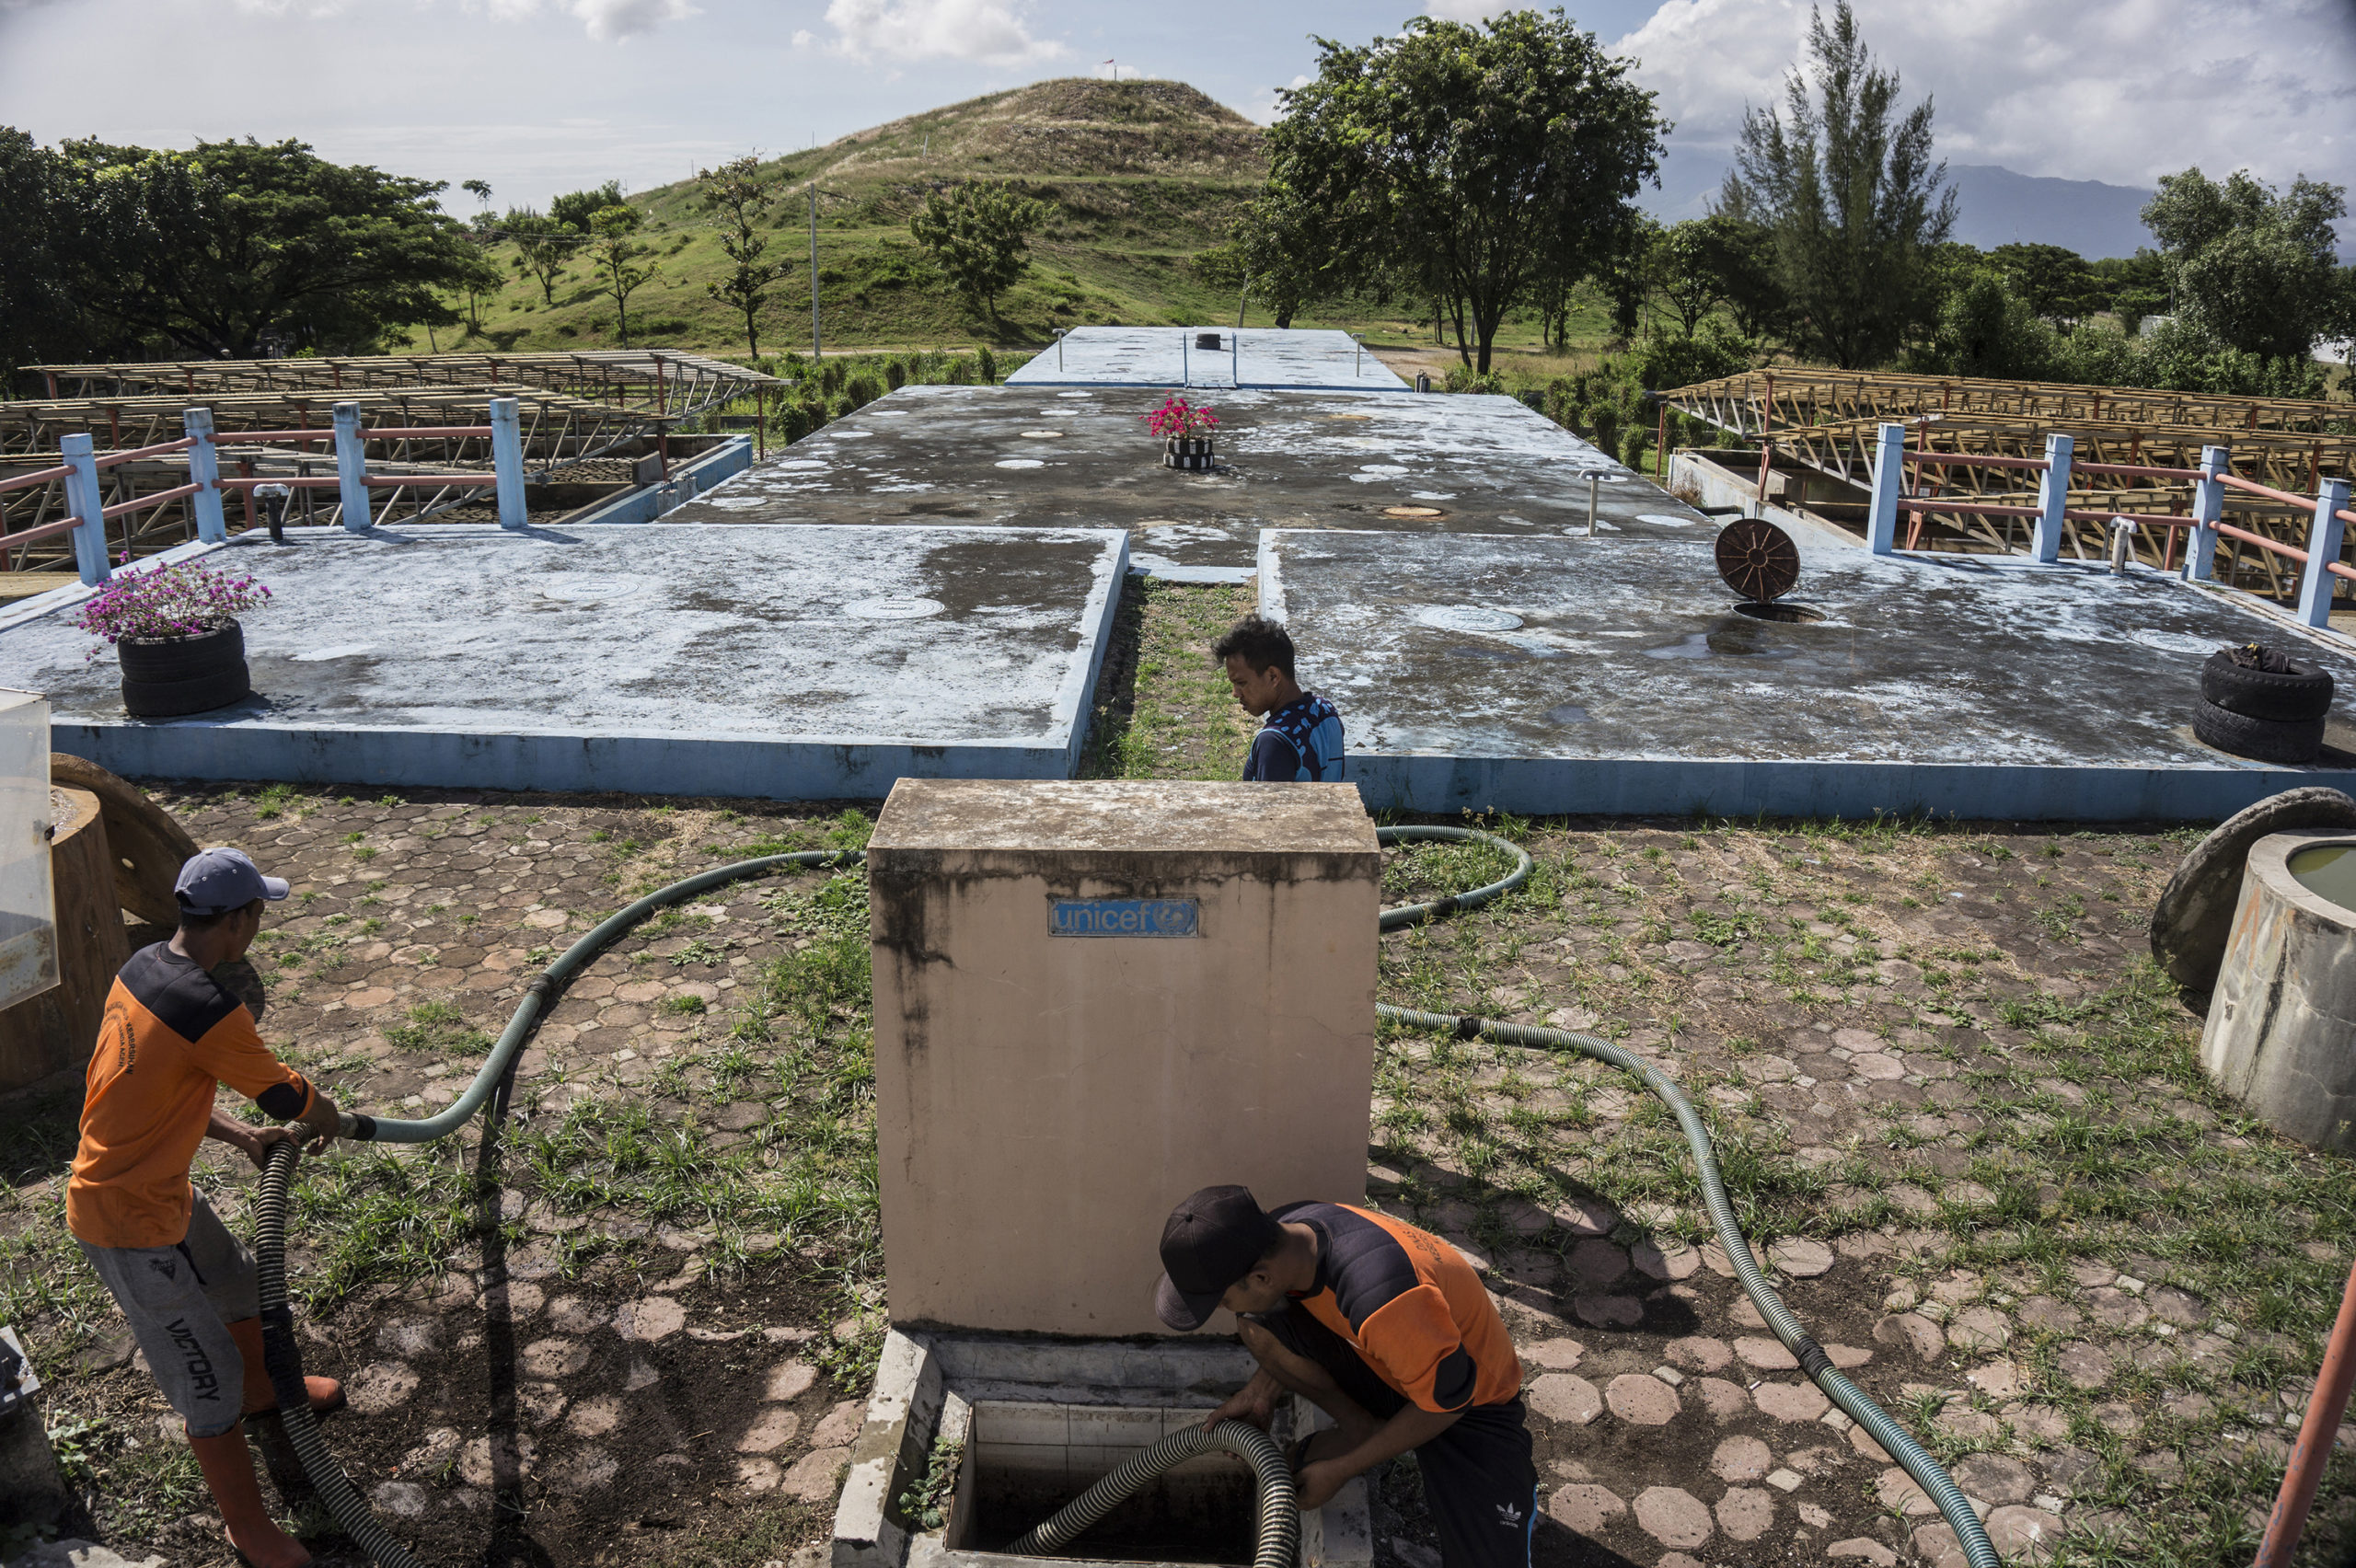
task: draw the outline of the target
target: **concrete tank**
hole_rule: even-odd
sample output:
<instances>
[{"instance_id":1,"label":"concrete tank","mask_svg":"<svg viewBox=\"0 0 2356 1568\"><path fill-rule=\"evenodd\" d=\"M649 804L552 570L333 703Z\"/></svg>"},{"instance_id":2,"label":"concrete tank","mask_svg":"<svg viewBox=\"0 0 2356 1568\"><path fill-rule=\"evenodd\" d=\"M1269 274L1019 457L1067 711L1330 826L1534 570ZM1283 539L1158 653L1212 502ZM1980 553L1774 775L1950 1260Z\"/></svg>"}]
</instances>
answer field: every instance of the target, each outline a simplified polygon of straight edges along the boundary
<instances>
[{"instance_id":1,"label":"concrete tank","mask_svg":"<svg viewBox=\"0 0 2356 1568\"><path fill-rule=\"evenodd\" d=\"M1174 1203L1206 1183L1242 1182L1268 1204L1298 1198L1362 1199L1369 1124L1380 862L1374 829L1354 786L901 779L887 801L870 844L879 1180L890 1316L895 1323L1093 1336L1166 1333L1150 1309L1161 1227Z\"/></svg>"},{"instance_id":2,"label":"concrete tank","mask_svg":"<svg viewBox=\"0 0 2356 1568\"><path fill-rule=\"evenodd\" d=\"M2313 1146L2341 1153L2356 1153L2356 908L2342 900L2356 899L2356 838L2340 830L2281 833L2258 840L2247 856L2233 927L2204 1031L2200 1059L2210 1077L2279 1132Z\"/></svg>"}]
</instances>

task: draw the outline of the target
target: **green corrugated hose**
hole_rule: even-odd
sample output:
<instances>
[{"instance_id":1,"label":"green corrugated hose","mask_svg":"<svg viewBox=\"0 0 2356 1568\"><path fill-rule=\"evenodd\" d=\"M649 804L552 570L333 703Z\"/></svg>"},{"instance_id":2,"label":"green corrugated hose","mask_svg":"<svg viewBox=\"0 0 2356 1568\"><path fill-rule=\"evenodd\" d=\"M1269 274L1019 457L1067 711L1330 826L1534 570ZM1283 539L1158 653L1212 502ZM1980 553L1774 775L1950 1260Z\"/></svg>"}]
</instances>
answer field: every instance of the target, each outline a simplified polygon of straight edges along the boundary
<instances>
[{"instance_id":1,"label":"green corrugated hose","mask_svg":"<svg viewBox=\"0 0 2356 1568\"><path fill-rule=\"evenodd\" d=\"M1866 1430L1931 1498L1957 1534L1972 1568L2001 1568L2001 1562L1974 1511L1939 1462L1831 1363L1761 1274L1739 1229L1705 1128L1673 1080L1635 1054L1603 1039L1574 1032L1379 1005L1378 1015L1414 1029L1533 1049L1577 1052L1630 1072L1672 1110L1693 1152L1706 1208L1741 1285L1773 1331L1831 1400ZM574 942L531 985L467 1091L437 1115L422 1121L346 1115L341 1136L364 1140L416 1143L448 1136L482 1106L537 1026L550 997L606 948L659 910L730 882L778 871L860 863L860 851L810 851L738 861L675 882L630 904ZM257 1243L270 1296L263 1313L266 1355L290 1435L311 1478L341 1526L384 1568L415 1568L414 1560L383 1530L318 1437L301 1395L301 1371L283 1284L284 1170L292 1176L292 1144L281 1144L265 1178ZM1387 932L1486 904L1526 882L1533 868L1530 855L1505 838L1472 828L1401 825L1378 830L1381 844L1435 841L1481 842L1514 857L1517 866L1507 877L1467 893L1382 911L1379 928Z\"/></svg>"}]
</instances>

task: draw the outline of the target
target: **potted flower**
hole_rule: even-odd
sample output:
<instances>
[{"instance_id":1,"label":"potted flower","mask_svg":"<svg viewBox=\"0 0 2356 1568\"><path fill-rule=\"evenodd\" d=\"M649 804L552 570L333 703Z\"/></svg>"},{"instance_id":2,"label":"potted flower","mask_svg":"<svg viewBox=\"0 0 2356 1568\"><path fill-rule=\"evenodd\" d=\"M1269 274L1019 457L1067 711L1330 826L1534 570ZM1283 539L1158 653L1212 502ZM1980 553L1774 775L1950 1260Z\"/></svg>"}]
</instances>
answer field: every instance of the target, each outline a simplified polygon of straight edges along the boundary
<instances>
[{"instance_id":1,"label":"potted flower","mask_svg":"<svg viewBox=\"0 0 2356 1568\"><path fill-rule=\"evenodd\" d=\"M126 711L139 718L165 718L211 710L239 701L252 692L237 615L264 606L271 592L254 578L191 560L116 575L83 605L75 625L115 646L121 672L121 688Z\"/></svg>"},{"instance_id":2,"label":"potted flower","mask_svg":"<svg viewBox=\"0 0 2356 1568\"><path fill-rule=\"evenodd\" d=\"M1141 417L1151 432L1165 439L1164 467L1184 469L1207 469L1216 466L1211 432L1219 422L1209 406L1195 406L1173 395L1158 409Z\"/></svg>"}]
</instances>

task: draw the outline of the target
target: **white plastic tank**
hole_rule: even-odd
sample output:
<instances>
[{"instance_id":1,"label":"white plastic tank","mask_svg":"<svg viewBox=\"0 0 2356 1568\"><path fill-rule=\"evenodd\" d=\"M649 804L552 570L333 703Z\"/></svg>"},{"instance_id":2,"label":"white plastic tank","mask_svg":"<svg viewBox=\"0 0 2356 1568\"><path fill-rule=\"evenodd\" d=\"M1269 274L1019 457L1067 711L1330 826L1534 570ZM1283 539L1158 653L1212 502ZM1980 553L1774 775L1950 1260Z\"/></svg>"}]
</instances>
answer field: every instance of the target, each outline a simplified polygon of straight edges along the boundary
<instances>
[{"instance_id":1,"label":"white plastic tank","mask_svg":"<svg viewBox=\"0 0 2356 1568\"><path fill-rule=\"evenodd\" d=\"M48 701L40 694L0 689L0 1010L57 986L59 975L51 850L50 726Z\"/></svg>"}]
</instances>

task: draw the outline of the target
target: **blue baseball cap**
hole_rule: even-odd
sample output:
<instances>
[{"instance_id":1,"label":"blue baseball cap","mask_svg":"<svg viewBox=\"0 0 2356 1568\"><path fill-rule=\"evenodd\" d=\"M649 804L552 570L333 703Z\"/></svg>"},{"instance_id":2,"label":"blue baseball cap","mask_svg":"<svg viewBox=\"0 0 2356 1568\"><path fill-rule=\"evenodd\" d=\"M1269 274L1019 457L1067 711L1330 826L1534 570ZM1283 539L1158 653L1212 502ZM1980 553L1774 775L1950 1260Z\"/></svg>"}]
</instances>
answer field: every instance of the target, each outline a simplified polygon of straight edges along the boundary
<instances>
[{"instance_id":1,"label":"blue baseball cap","mask_svg":"<svg viewBox=\"0 0 2356 1568\"><path fill-rule=\"evenodd\" d=\"M264 876L248 856L237 849L225 847L203 849L185 862L175 883L175 897L181 911L209 917L244 907L257 899L278 901L289 896L289 884L284 880Z\"/></svg>"}]
</instances>

